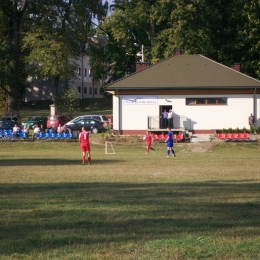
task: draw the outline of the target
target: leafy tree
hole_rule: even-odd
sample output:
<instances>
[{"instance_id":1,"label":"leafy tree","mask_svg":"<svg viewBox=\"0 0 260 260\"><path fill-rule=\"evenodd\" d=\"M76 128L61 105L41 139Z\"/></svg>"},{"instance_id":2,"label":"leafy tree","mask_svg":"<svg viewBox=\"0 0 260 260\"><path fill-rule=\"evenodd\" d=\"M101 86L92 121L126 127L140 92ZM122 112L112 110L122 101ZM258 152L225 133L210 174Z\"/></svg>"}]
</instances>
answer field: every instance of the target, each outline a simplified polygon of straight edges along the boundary
<instances>
[{"instance_id":1,"label":"leafy tree","mask_svg":"<svg viewBox=\"0 0 260 260\"><path fill-rule=\"evenodd\" d=\"M180 48L183 53L192 54L199 53L229 66L237 62L242 62L242 70L252 76L259 78L259 56L260 6L260 1L234 0L165 0L147 1L143 0L139 1L135 0L116 0L112 6L114 10L112 14L107 18L102 26L104 30L108 32L110 43L114 41L114 45L125 46L126 52L129 53L128 48L133 44L133 39L140 44L145 44L145 56L147 60L153 63L170 56L174 54L176 48ZM114 46L117 53L110 53L107 59L111 62L110 57L116 57L118 52ZM121 56L122 61L125 58ZM135 50L131 53L134 55Z\"/></svg>"},{"instance_id":2,"label":"leafy tree","mask_svg":"<svg viewBox=\"0 0 260 260\"><path fill-rule=\"evenodd\" d=\"M0 33L1 45L4 41L8 46L3 56L5 59L5 78L1 76L1 86L8 95L8 110L9 114L18 115L19 95L24 87L26 78L25 69L25 60L29 61L35 70L35 74L46 79L52 79L56 90L59 82L70 77L75 67L71 60L77 58L80 49L86 39L91 23L93 16L100 20L105 14L101 0L37 0L33 1L23 0L1 0L0 5L0 9L1 29ZM42 44L46 44L45 48Z\"/></svg>"},{"instance_id":3,"label":"leafy tree","mask_svg":"<svg viewBox=\"0 0 260 260\"><path fill-rule=\"evenodd\" d=\"M6 71L8 71L8 47L6 43L1 38L0 41L0 58L1 56L0 63L0 115L3 115L7 113L7 92L6 92L7 76ZM0 27L2 23L0 21Z\"/></svg>"},{"instance_id":4,"label":"leafy tree","mask_svg":"<svg viewBox=\"0 0 260 260\"><path fill-rule=\"evenodd\" d=\"M18 115L18 104L19 90L23 84L24 79L22 77L23 73L21 72L23 71L22 64L23 66L21 51L20 47L21 39L21 30L24 14L28 4L27 0L15 0L12 1L8 0L2 0L0 4L1 12L1 18L4 23L2 24L1 39L1 43L7 44L8 48L5 48L3 55L4 59L4 72L6 75L4 85L2 82L1 86L8 95L8 99L7 105L9 114Z\"/></svg>"},{"instance_id":5,"label":"leafy tree","mask_svg":"<svg viewBox=\"0 0 260 260\"><path fill-rule=\"evenodd\" d=\"M54 104L58 95L59 84L68 80L74 76L74 72L77 68L77 64L73 60L72 58L77 58L79 53L79 48L78 44L73 41L75 40L66 37L66 35L63 35L58 32L58 29L48 33L41 30L41 28L36 28L34 32L30 32L24 39L24 48L30 48L30 54L27 58L27 60L31 66L29 73L34 75L41 79L44 79L53 82L54 89L53 93L54 93L53 99ZM78 47L78 51L72 54L73 43Z\"/></svg>"},{"instance_id":6,"label":"leafy tree","mask_svg":"<svg viewBox=\"0 0 260 260\"><path fill-rule=\"evenodd\" d=\"M75 88L67 88L58 96L57 100L57 104L60 112L64 114L69 114L67 115L71 118L74 112L75 112L79 111L80 105L80 95L78 92Z\"/></svg>"},{"instance_id":7,"label":"leafy tree","mask_svg":"<svg viewBox=\"0 0 260 260\"><path fill-rule=\"evenodd\" d=\"M59 84L62 82L66 82L75 77L75 72L77 68L76 60L78 59L83 45L85 44L87 36L90 31L90 25L94 11L99 12L98 14L102 14L101 1L98 2L94 1L74 1L57 1L55 5L50 5L47 7L48 11L44 10L41 14L44 19L37 21L32 31L25 35L24 43L24 47L30 49L30 55L27 57L29 62L33 67L37 76L42 79L48 80L53 82L54 90L54 94L53 98L54 104L58 94Z\"/></svg>"},{"instance_id":8,"label":"leafy tree","mask_svg":"<svg viewBox=\"0 0 260 260\"><path fill-rule=\"evenodd\" d=\"M242 0L238 2L240 2L239 9L242 15L238 18L244 22L237 25L238 35L236 42L236 49L235 54L238 55L239 59L242 63L242 67L245 72L254 77L260 78L260 1L250 1Z\"/></svg>"},{"instance_id":9,"label":"leafy tree","mask_svg":"<svg viewBox=\"0 0 260 260\"><path fill-rule=\"evenodd\" d=\"M126 75L135 71L135 62L140 60L135 54L141 49L141 44L145 45L145 50L149 49L153 33L150 24L150 12L145 11L149 8L148 1L114 1L112 7L114 10L112 14L106 18L104 22L98 27L101 29L96 31L96 35L104 37L108 40L107 44L101 47L97 45L91 45L91 63L97 76L105 74L109 76L106 83L116 80ZM95 71L102 71L102 73L98 73ZM148 50L146 54L149 55ZM113 66L109 65L113 63Z\"/></svg>"}]
</instances>

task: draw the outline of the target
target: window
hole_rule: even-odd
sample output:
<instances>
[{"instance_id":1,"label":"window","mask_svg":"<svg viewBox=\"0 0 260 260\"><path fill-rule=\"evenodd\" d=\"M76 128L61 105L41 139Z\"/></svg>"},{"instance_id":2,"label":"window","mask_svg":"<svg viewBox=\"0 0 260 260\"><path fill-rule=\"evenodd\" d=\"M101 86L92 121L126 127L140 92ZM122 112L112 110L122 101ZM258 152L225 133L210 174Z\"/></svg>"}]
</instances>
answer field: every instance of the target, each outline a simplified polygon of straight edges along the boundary
<instances>
[{"instance_id":1,"label":"window","mask_svg":"<svg viewBox=\"0 0 260 260\"><path fill-rule=\"evenodd\" d=\"M78 68L78 72L77 70L78 74L79 77L81 74L81 68Z\"/></svg>"},{"instance_id":2,"label":"window","mask_svg":"<svg viewBox=\"0 0 260 260\"><path fill-rule=\"evenodd\" d=\"M84 119L81 119L77 121L77 124L82 124L83 126L84 122L85 124Z\"/></svg>"},{"instance_id":3,"label":"window","mask_svg":"<svg viewBox=\"0 0 260 260\"><path fill-rule=\"evenodd\" d=\"M97 88L95 88L94 91L95 95L97 95Z\"/></svg>"},{"instance_id":4,"label":"window","mask_svg":"<svg viewBox=\"0 0 260 260\"><path fill-rule=\"evenodd\" d=\"M84 68L84 76L87 77L87 70L88 69Z\"/></svg>"},{"instance_id":5,"label":"window","mask_svg":"<svg viewBox=\"0 0 260 260\"><path fill-rule=\"evenodd\" d=\"M89 69L89 77L92 77L92 71L93 70Z\"/></svg>"},{"instance_id":6,"label":"window","mask_svg":"<svg viewBox=\"0 0 260 260\"><path fill-rule=\"evenodd\" d=\"M223 98L186 98L186 105L227 105L227 98L225 97Z\"/></svg>"},{"instance_id":7,"label":"window","mask_svg":"<svg viewBox=\"0 0 260 260\"><path fill-rule=\"evenodd\" d=\"M78 92L81 93L81 87L78 87Z\"/></svg>"},{"instance_id":8,"label":"window","mask_svg":"<svg viewBox=\"0 0 260 260\"><path fill-rule=\"evenodd\" d=\"M88 93L87 92L87 88L85 86L84 88L84 94Z\"/></svg>"},{"instance_id":9,"label":"window","mask_svg":"<svg viewBox=\"0 0 260 260\"><path fill-rule=\"evenodd\" d=\"M89 88L89 94L92 94L92 88Z\"/></svg>"}]
</instances>

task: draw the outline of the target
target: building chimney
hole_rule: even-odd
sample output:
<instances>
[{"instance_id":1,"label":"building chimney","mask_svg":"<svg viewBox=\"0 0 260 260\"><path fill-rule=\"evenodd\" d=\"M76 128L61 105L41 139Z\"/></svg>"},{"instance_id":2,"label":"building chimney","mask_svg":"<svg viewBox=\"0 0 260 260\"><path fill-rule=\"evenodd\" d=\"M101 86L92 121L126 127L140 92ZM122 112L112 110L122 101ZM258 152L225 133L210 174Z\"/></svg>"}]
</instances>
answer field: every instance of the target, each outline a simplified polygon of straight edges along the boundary
<instances>
[{"instance_id":1,"label":"building chimney","mask_svg":"<svg viewBox=\"0 0 260 260\"><path fill-rule=\"evenodd\" d=\"M240 63L235 63L234 65L234 69L239 72L240 72Z\"/></svg>"},{"instance_id":2,"label":"building chimney","mask_svg":"<svg viewBox=\"0 0 260 260\"><path fill-rule=\"evenodd\" d=\"M136 65L136 72L141 70L147 67L149 67L149 63L147 62L137 62Z\"/></svg>"},{"instance_id":3,"label":"building chimney","mask_svg":"<svg viewBox=\"0 0 260 260\"><path fill-rule=\"evenodd\" d=\"M177 55L181 55L181 51L178 47L175 51L176 56Z\"/></svg>"},{"instance_id":4,"label":"building chimney","mask_svg":"<svg viewBox=\"0 0 260 260\"><path fill-rule=\"evenodd\" d=\"M236 63L233 65L231 65L231 68L239 72L240 72L240 63Z\"/></svg>"}]
</instances>

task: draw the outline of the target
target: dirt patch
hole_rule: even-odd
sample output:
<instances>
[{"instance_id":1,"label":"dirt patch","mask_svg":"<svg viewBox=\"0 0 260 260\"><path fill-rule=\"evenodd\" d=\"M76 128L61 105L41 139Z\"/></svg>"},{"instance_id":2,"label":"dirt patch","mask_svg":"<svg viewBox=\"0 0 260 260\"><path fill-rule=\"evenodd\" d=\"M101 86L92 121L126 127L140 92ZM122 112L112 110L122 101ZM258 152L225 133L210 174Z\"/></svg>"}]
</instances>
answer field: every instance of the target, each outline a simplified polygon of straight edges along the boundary
<instances>
[{"instance_id":1,"label":"dirt patch","mask_svg":"<svg viewBox=\"0 0 260 260\"><path fill-rule=\"evenodd\" d=\"M178 144L178 147L180 147L183 153L184 152L193 152L200 153L211 152L213 147L216 144L213 142L199 142L197 143L182 143Z\"/></svg>"},{"instance_id":2,"label":"dirt patch","mask_svg":"<svg viewBox=\"0 0 260 260\"><path fill-rule=\"evenodd\" d=\"M91 136L92 138L91 143L96 144L105 144L106 140L114 144L129 145L137 145L144 144L143 137L144 136L113 136L93 137L93 135ZM183 152L197 152L201 153L206 152L211 152L215 142L199 142L197 143L180 143L174 144ZM159 141L154 141L154 143L158 142Z\"/></svg>"},{"instance_id":3,"label":"dirt patch","mask_svg":"<svg viewBox=\"0 0 260 260\"><path fill-rule=\"evenodd\" d=\"M99 136L91 135L91 143L96 144L104 145L106 141L108 141L116 145L145 145L145 143L143 140L143 136L117 136L107 135ZM212 152L213 147L219 144L224 143L226 143L222 140L220 140L216 137L211 137L211 141L205 142L189 143L191 142L183 143L175 143L175 147L178 147L179 150L184 153L203 153ZM255 139L259 142L260 142L260 135L255 135L251 137ZM159 141L154 141L154 143L158 142ZM234 142L235 145L238 142Z\"/></svg>"}]
</instances>

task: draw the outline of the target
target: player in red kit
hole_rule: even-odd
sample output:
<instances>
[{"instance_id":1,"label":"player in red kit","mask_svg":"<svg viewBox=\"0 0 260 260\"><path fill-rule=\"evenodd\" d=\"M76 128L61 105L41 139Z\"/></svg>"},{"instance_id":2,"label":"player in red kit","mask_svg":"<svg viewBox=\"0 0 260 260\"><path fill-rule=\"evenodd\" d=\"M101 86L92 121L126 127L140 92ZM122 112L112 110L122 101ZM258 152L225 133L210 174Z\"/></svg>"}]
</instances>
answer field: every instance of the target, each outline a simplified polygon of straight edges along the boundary
<instances>
[{"instance_id":1,"label":"player in red kit","mask_svg":"<svg viewBox=\"0 0 260 260\"><path fill-rule=\"evenodd\" d=\"M152 141L153 143L153 138L151 133L148 131L147 130L145 137L144 135L144 140L146 140L146 153L147 155L150 149L153 150L154 153L155 149L151 147Z\"/></svg>"},{"instance_id":2,"label":"player in red kit","mask_svg":"<svg viewBox=\"0 0 260 260\"><path fill-rule=\"evenodd\" d=\"M90 166L91 164L90 147L89 138L89 133L90 132L86 131L85 127L82 127L82 132L79 133L79 142L81 147L82 155L82 163L84 166L86 158L86 154L87 152L88 162Z\"/></svg>"}]
</instances>

